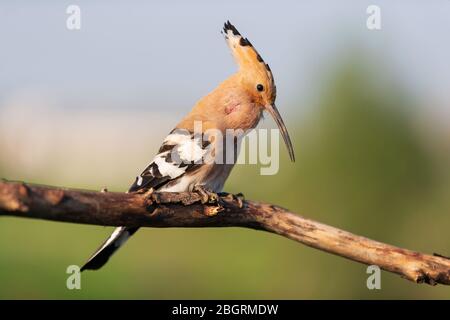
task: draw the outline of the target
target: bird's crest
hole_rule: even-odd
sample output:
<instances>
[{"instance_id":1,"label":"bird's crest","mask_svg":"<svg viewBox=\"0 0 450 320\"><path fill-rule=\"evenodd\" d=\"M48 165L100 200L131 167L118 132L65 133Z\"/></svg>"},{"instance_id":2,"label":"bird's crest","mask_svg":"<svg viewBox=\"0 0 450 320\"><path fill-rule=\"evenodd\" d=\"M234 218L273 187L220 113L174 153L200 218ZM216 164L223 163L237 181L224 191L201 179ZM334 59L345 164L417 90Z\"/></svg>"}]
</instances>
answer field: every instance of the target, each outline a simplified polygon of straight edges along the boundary
<instances>
[{"instance_id":1,"label":"bird's crest","mask_svg":"<svg viewBox=\"0 0 450 320\"><path fill-rule=\"evenodd\" d=\"M223 31L222 31L241 72L252 74L256 72L260 78L265 78L272 88L273 94L275 99L275 87L273 74L268 64L267 65L248 39L243 37L239 32L234 25L233 26L228 20L224 25Z\"/></svg>"}]
</instances>

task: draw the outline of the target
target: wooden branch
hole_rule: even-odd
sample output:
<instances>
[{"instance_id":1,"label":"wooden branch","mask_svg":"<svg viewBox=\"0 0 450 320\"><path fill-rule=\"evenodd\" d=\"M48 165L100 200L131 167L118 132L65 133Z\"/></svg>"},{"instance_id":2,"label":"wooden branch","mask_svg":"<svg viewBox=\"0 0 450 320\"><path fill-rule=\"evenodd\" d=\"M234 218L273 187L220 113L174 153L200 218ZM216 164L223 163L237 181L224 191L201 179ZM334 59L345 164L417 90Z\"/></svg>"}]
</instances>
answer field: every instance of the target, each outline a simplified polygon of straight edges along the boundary
<instances>
[{"instance_id":1,"label":"wooden branch","mask_svg":"<svg viewBox=\"0 0 450 320\"><path fill-rule=\"evenodd\" d=\"M384 270L398 274L405 278L418 283L450 285L450 259L443 256L423 254L382 243L304 218L278 206L246 200L241 208L237 199L230 197L221 197L218 202L202 204L199 193L160 193L134 194L84 191L26 184L14 182L0 182L0 215L22 217L107 226L172 227L242 227L268 231L291 239L312 247L369 265L376 265Z\"/></svg>"}]
</instances>

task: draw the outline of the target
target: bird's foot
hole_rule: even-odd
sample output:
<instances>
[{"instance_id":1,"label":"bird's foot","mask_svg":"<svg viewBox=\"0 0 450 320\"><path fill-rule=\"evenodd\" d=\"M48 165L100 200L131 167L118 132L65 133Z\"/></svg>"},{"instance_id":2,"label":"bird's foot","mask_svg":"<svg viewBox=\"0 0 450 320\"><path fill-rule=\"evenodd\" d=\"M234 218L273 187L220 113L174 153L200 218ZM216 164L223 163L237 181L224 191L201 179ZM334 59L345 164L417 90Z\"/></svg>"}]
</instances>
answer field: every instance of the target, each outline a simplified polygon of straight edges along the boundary
<instances>
[{"instance_id":1,"label":"bird's foot","mask_svg":"<svg viewBox=\"0 0 450 320\"><path fill-rule=\"evenodd\" d=\"M149 197L153 195L154 193L154 189L152 188L148 188L150 189L145 190L144 195L147 197Z\"/></svg>"},{"instance_id":2,"label":"bird's foot","mask_svg":"<svg viewBox=\"0 0 450 320\"><path fill-rule=\"evenodd\" d=\"M242 208L244 205L245 196L241 193L234 194L230 193L222 192L218 195L229 201L237 202L239 208Z\"/></svg>"},{"instance_id":3,"label":"bird's foot","mask_svg":"<svg viewBox=\"0 0 450 320\"><path fill-rule=\"evenodd\" d=\"M135 194L139 194L143 195L148 198L154 194L155 192L153 188L143 188L132 192L131 193Z\"/></svg>"},{"instance_id":4,"label":"bird's foot","mask_svg":"<svg viewBox=\"0 0 450 320\"><path fill-rule=\"evenodd\" d=\"M221 202L222 202L218 194L211 191L205 188L204 186L199 185L194 187L193 192L197 193L200 197L201 203L204 204L213 204L213 206L205 206L204 209L204 214L207 216L214 216L218 214L220 212L224 210L224 209Z\"/></svg>"},{"instance_id":5,"label":"bird's foot","mask_svg":"<svg viewBox=\"0 0 450 320\"><path fill-rule=\"evenodd\" d=\"M220 199L217 193L215 193L207 189L203 186L202 185L198 185L193 188L193 192L197 193L200 197L201 203L204 204L219 204Z\"/></svg>"}]
</instances>

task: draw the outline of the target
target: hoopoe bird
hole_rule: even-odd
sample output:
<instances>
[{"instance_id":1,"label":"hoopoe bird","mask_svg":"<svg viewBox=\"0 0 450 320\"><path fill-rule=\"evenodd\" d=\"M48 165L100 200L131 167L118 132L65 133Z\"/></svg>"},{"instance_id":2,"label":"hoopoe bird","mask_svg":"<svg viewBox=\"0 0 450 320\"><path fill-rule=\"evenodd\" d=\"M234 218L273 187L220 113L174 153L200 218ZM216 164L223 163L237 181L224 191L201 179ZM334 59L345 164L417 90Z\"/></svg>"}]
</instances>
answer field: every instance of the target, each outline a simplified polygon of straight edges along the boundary
<instances>
[{"instance_id":1,"label":"hoopoe bird","mask_svg":"<svg viewBox=\"0 0 450 320\"><path fill-rule=\"evenodd\" d=\"M200 122L202 133L211 128L223 133L228 129L248 131L256 127L262 117L263 112L267 111L274 119L281 133L288 150L291 160L294 161L294 153L291 141L285 125L275 105L276 93L276 88L273 75L269 66L264 61L247 38L243 37L228 20L224 25L223 33L227 43L238 65L238 71L220 84L216 89L198 101L191 111L164 140L157 154L152 161L135 180L127 192L145 192L152 189L156 191L173 192L183 192L201 190L215 193L220 192L235 163L211 162L206 163L201 161L207 154L213 155L223 151L223 140L212 137L199 137L194 134L196 123ZM139 228L135 227L117 227L111 235L89 259L81 270L96 270L102 267L108 260ZM240 141L234 140L234 147L237 155Z\"/></svg>"}]
</instances>

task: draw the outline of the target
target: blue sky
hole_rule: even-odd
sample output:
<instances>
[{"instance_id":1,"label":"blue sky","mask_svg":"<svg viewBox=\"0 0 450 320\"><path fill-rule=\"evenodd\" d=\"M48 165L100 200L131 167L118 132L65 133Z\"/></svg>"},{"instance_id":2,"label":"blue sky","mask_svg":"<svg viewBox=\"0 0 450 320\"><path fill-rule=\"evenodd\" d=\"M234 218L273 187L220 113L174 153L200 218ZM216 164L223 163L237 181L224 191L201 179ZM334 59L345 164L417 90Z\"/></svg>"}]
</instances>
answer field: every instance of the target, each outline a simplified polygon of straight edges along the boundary
<instances>
[{"instance_id":1,"label":"blue sky","mask_svg":"<svg viewBox=\"0 0 450 320\"><path fill-rule=\"evenodd\" d=\"M230 0L225 2L199 1L167 1L156 4L145 1L42 1L17 1L0 4L0 36L2 49L0 53L0 108L5 107L10 99L29 92L40 93L55 100L59 108L125 108L129 111L147 109L174 113L179 117L202 96L236 69L220 32L223 22L228 19L235 24L242 33L250 39L274 72L279 93L278 104L293 107L292 99L303 104L299 109L304 108L315 95L314 91L329 67L351 47L355 45L370 53L375 62L385 65L424 101L431 101L426 107L448 112L450 97L450 40L450 1L338 1L249 1L244 3ZM66 27L66 9L71 3L81 7L82 26L80 31L69 31ZM382 30L370 31L366 28L367 8L371 3L381 7Z\"/></svg>"}]
</instances>

